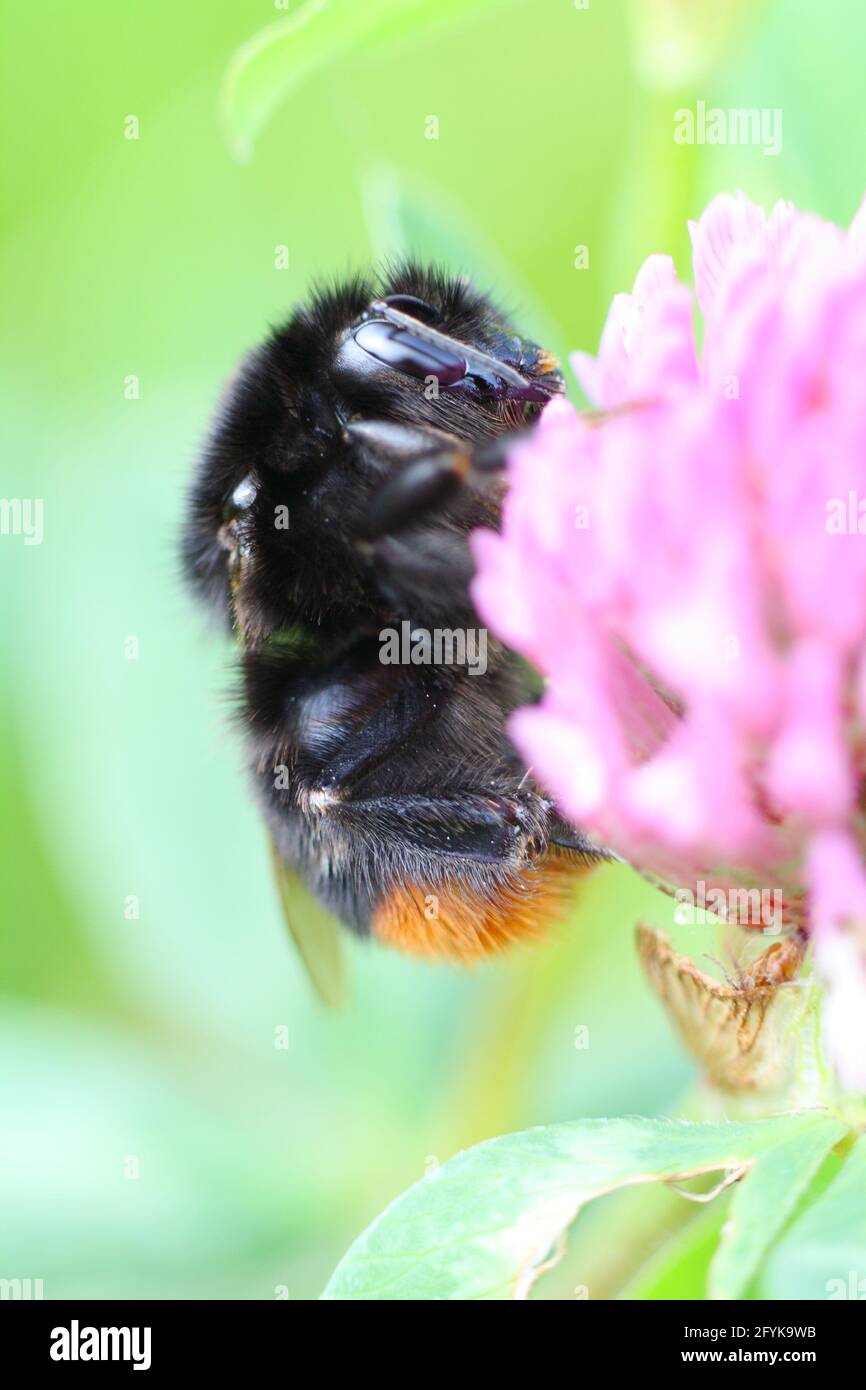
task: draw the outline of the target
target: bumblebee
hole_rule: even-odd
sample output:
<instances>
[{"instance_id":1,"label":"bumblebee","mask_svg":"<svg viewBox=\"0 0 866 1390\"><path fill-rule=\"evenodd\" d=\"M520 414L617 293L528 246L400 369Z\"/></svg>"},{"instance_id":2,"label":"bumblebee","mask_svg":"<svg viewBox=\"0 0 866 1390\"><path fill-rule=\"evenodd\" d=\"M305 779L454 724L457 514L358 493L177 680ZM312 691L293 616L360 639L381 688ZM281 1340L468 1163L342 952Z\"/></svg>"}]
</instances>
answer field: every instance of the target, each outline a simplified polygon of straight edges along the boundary
<instances>
[{"instance_id":1,"label":"bumblebee","mask_svg":"<svg viewBox=\"0 0 866 1390\"><path fill-rule=\"evenodd\" d=\"M270 833L284 909L311 974L325 998L338 992L335 918L357 933L417 953L470 961L533 934L557 912L575 874L604 853L561 818L506 738L508 713L531 697L525 666L479 625L468 593L473 568L467 539L474 528L499 524L505 450L564 386L555 358L514 331L489 299L463 278L404 263L374 280L359 277L318 291L242 363L224 392L192 486L185 525L184 568L193 587L240 640L240 708L253 784ZM324 912L293 911L298 875ZM467 647L485 660L461 660L460 639L475 636Z\"/></svg>"}]
</instances>

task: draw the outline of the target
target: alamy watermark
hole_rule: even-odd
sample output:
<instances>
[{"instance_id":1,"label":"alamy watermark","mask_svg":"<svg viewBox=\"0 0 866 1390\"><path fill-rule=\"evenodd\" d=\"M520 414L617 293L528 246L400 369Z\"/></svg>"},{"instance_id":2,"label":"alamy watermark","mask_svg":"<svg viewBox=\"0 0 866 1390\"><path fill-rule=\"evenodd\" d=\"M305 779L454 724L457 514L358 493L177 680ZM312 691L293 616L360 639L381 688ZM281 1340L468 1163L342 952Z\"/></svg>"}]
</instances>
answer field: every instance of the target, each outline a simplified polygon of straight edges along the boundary
<instances>
[{"instance_id":1,"label":"alamy watermark","mask_svg":"<svg viewBox=\"0 0 866 1390\"><path fill-rule=\"evenodd\" d=\"M54 1361L93 1361L130 1362L134 1371L150 1369L151 1363L152 1329L148 1326L105 1326L81 1325L78 1319L73 1319L69 1326L59 1325L52 1329L49 1356Z\"/></svg>"},{"instance_id":2,"label":"alamy watermark","mask_svg":"<svg viewBox=\"0 0 866 1390\"><path fill-rule=\"evenodd\" d=\"M862 1277L859 1271L849 1270L846 1278L831 1278L826 1281L825 1289L828 1301L841 1300L866 1301L866 1278Z\"/></svg>"},{"instance_id":3,"label":"alamy watermark","mask_svg":"<svg viewBox=\"0 0 866 1390\"><path fill-rule=\"evenodd\" d=\"M831 535L866 535L866 498L861 497L857 490L851 488L845 498L839 497L829 498L826 503L825 531Z\"/></svg>"},{"instance_id":4,"label":"alamy watermark","mask_svg":"<svg viewBox=\"0 0 866 1390\"><path fill-rule=\"evenodd\" d=\"M680 888L675 891L674 924L684 926L707 925L717 918L727 921L762 928L767 935L781 932L783 925L783 891L779 888L708 888L705 880L698 880L693 888Z\"/></svg>"},{"instance_id":5,"label":"alamy watermark","mask_svg":"<svg viewBox=\"0 0 866 1390\"><path fill-rule=\"evenodd\" d=\"M40 1278L10 1278L0 1277L0 1301L38 1301L44 1299L44 1280Z\"/></svg>"},{"instance_id":6,"label":"alamy watermark","mask_svg":"<svg viewBox=\"0 0 866 1390\"><path fill-rule=\"evenodd\" d=\"M42 498L0 498L0 536L23 536L24 544L29 546L41 545L44 537L44 503Z\"/></svg>"},{"instance_id":7,"label":"alamy watermark","mask_svg":"<svg viewBox=\"0 0 866 1390\"><path fill-rule=\"evenodd\" d=\"M380 660L382 664L407 665L466 665L469 675L484 675L487 669L487 629L430 629L415 627L405 619L399 628L385 628L380 631Z\"/></svg>"},{"instance_id":8,"label":"alamy watermark","mask_svg":"<svg viewBox=\"0 0 866 1390\"><path fill-rule=\"evenodd\" d=\"M679 108L674 113L674 142L681 145L755 146L761 147L765 156L776 156L782 151L782 108L730 108L708 107L705 101L699 100L694 108Z\"/></svg>"}]
</instances>

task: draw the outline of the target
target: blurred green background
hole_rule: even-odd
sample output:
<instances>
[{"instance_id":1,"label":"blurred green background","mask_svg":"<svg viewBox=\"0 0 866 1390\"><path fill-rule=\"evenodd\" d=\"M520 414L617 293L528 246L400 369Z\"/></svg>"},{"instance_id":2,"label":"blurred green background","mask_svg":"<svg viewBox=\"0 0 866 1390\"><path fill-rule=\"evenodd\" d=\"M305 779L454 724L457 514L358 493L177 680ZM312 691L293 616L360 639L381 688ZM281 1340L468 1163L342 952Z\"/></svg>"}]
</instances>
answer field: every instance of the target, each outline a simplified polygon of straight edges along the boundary
<instances>
[{"instance_id":1,"label":"blurred green background","mask_svg":"<svg viewBox=\"0 0 866 1390\"><path fill-rule=\"evenodd\" d=\"M238 46L286 13L262 0L136 0L41 6L6 0L2 68L3 496L44 499L44 544L0 535L2 642L0 772L0 1278L43 1278L46 1296L314 1298L353 1236L432 1163L491 1134L572 1116L673 1111L694 1075L637 972L630 931L639 914L669 927L671 906L624 869L603 871L580 893L571 921L549 946L464 975L350 944L351 1005L331 1017L313 999L278 916L263 835L242 780L240 751L228 725L231 645L212 638L178 583L176 548L185 488L211 404L241 351L288 311L311 281L407 246L474 274L557 348L595 348L610 294L629 286L644 254L667 249L688 275L686 224L716 190L739 187L762 201L784 196L847 223L863 195L866 143L862 80L866 8L856 0L714 3L530 0L418 4L394 35L395 0L333 2L303 31L303 57L280 56L286 91L241 162L244 111L218 115L220 83ZM783 151L674 145L673 110L695 102L783 109ZM611 1253L605 1205L583 1231L582 1280ZM139 117L139 139L124 138L127 116ZM589 248L589 267L575 268L577 246ZM546 1296L569 1296L566 1276Z\"/></svg>"}]
</instances>

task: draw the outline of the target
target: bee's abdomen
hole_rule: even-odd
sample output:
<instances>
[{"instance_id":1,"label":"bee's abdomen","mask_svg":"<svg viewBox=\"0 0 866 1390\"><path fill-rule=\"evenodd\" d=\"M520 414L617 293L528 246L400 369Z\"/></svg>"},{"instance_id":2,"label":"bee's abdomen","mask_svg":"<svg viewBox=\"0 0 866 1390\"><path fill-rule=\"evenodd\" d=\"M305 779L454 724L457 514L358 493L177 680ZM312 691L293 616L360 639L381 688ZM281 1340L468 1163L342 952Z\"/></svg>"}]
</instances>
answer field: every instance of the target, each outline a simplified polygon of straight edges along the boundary
<instances>
[{"instance_id":1,"label":"bee's abdomen","mask_svg":"<svg viewBox=\"0 0 866 1390\"><path fill-rule=\"evenodd\" d=\"M549 850L529 870L503 877L489 870L469 884L458 876L438 885L407 882L394 887L375 902L370 921L370 932L378 940L408 953L470 964L519 942L533 942L565 914L575 883L590 866L584 857L565 851Z\"/></svg>"}]
</instances>

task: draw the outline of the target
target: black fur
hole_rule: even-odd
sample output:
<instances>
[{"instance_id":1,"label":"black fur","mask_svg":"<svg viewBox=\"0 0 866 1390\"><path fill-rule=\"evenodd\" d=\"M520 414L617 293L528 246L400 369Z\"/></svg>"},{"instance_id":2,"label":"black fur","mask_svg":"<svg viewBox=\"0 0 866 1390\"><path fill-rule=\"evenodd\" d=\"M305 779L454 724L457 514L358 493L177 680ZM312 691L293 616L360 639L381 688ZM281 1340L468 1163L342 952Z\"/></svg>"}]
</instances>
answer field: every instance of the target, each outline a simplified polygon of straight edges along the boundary
<instances>
[{"instance_id":1,"label":"black fur","mask_svg":"<svg viewBox=\"0 0 866 1390\"><path fill-rule=\"evenodd\" d=\"M278 850L342 920L363 933L380 896L404 880L431 885L454 880L476 893L496 882L521 883L557 833L579 853L596 854L590 844L562 827L548 799L535 789L504 734L505 716L528 696L520 663L489 635L486 675L455 665L382 665L379 632L408 620L413 628L457 630L480 627L467 591L472 568L466 536L474 527L498 521L500 481L471 471L434 507L422 502L407 526L369 542L365 523L383 488L420 453L431 451L450 488L452 461L531 423L540 401L480 374L431 395L417 377L377 361L359 361L352 335L380 296L410 295L430 306L439 332L515 366L544 396L562 387L535 347L518 339L489 300L463 280L407 263L388 271L380 282L357 279L320 291L245 359L224 393L190 497L184 548L185 572L200 595L243 634L243 716L257 791ZM350 432L355 421L411 425L425 441L402 457ZM249 495L233 506L232 495L249 480ZM287 508L288 530L274 524L280 508Z\"/></svg>"}]
</instances>

